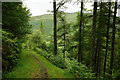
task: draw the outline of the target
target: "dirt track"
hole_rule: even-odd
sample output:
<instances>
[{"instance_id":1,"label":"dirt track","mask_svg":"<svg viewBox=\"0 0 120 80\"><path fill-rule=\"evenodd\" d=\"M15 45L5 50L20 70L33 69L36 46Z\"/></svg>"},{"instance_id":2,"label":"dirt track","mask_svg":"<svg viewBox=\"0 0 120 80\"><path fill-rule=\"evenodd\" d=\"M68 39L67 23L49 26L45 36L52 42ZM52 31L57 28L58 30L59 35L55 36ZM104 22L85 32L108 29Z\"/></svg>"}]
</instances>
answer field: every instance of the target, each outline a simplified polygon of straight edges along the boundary
<instances>
[{"instance_id":1,"label":"dirt track","mask_svg":"<svg viewBox=\"0 0 120 80\"><path fill-rule=\"evenodd\" d=\"M42 77L46 79L44 80L50 80L48 78L48 74L46 69L44 65L35 55L31 53L34 58L41 66L42 71L44 76Z\"/></svg>"}]
</instances>

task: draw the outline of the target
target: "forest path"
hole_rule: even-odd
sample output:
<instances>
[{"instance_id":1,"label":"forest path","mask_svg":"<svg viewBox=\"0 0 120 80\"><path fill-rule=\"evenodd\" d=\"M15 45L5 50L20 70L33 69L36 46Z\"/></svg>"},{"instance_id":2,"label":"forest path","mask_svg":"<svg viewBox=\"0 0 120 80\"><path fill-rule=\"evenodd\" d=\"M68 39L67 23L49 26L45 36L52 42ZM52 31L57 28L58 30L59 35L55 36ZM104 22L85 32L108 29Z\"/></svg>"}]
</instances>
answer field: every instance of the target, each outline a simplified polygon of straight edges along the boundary
<instances>
[{"instance_id":1,"label":"forest path","mask_svg":"<svg viewBox=\"0 0 120 80\"><path fill-rule=\"evenodd\" d=\"M30 50L26 50L26 49L22 51L20 55L20 59L19 59L17 64L13 69L13 71L6 74L5 73L5 78L32 78L34 80L35 78L45 80L49 80L51 78L74 78L74 76L72 74L65 71L60 68L57 67L50 62L45 58L39 54L37 54L37 52Z\"/></svg>"},{"instance_id":2,"label":"forest path","mask_svg":"<svg viewBox=\"0 0 120 80\"><path fill-rule=\"evenodd\" d=\"M43 78L47 78L48 78L48 74L45 66L33 53L30 54L34 57L34 58L40 65L42 70ZM36 74L36 76L37 76L37 75ZM39 76L38 75L38 77L39 77ZM47 79L47 80L48 80L49 79Z\"/></svg>"}]
</instances>

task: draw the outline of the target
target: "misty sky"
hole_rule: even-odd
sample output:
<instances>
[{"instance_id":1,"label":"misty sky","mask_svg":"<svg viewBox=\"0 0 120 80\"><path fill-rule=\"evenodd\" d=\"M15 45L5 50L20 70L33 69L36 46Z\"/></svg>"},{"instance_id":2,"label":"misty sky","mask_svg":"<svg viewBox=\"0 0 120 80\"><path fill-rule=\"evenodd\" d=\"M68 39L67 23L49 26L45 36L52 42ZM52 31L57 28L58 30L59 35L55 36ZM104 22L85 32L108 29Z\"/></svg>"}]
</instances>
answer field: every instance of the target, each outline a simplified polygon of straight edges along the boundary
<instances>
[{"instance_id":1,"label":"misty sky","mask_svg":"<svg viewBox=\"0 0 120 80\"><path fill-rule=\"evenodd\" d=\"M25 5L29 8L31 13L32 13L32 16L35 16L44 14L48 14L49 13L48 10L53 10L53 5L52 1L54 0L26 0L24 1L24 5ZM66 12L76 12L80 10L80 4L78 5L74 4L73 6L73 3L69 4L71 3L65 5L68 7L65 11ZM84 6L87 7L85 8L92 9L91 4L92 6L92 3L88 3Z\"/></svg>"},{"instance_id":2,"label":"misty sky","mask_svg":"<svg viewBox=\"0 0 120 80\"><path fill-rule=\"evenodd\" d=\"M53 9L53 2L52 1L54 0L25 0L23 1L25 6L29 8L27 9L30 9L30 11L32 14L32 16L34 16L46 14L51 13L47 11L49 10L50 11L54 10ZM80 11L80 4L78 5L71 3L72 4L68 3L64 6L67 6L68 8L64 11L67 12L75 12ZM92 5L94 3L83 3L85 4L85 8L89 9L88 10L93 8ZM117 13L117 15L120 14L120 10L119 8L119 13Z\"/></svg>"}]
</instances>

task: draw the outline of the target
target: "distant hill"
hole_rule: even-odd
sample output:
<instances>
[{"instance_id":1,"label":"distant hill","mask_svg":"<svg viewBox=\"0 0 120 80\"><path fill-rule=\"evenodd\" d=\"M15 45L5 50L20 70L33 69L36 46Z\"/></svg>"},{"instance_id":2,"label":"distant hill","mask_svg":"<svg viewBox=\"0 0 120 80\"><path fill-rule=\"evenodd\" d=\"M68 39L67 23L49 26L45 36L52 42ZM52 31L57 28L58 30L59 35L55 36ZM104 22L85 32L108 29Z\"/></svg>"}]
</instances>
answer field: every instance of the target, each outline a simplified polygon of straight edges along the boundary
<instances>
[{"instance_id":1,"label":"distant hill","mask_svg":"<svg viewBox=\"0 0 120 80\"><path fill-rule=\"evenodd\" d=\"M47 35L52 35L53 33L53 15L51 14L46 14L44 15L43 15L31 17L30 22L31 26L32 24L33 31L36 30L38 30L42 21L43 24L44 26L44 33ZM65 16L66 14L66 19L68 23L75 22L76 22L76 20L77 12L75 13L66 13Z\"/></svg>"}]
</instances>

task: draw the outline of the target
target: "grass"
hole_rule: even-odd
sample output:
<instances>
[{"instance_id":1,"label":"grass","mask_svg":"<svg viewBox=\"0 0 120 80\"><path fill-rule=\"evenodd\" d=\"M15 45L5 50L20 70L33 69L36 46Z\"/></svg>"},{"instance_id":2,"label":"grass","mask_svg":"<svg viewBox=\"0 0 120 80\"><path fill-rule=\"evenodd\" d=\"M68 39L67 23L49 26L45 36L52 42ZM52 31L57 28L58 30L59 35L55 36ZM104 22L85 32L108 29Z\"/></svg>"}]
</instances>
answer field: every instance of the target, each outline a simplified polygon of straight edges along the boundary
<instances>
[{"instance_id":1,"label":"grass","mask_svg":"<svg viewBox=\"0 0 120 80\"><path fill-rule=\"evenodd\" d=\"M45 66L47 70L49 77L50 78L75 78L73 75L67 72L66 72L63 70L59 68L52 64L42 56L39 55L41 54L35 54L35 51L34 53L38 59L42 62L43 62L43 63Z\"/></svg>"},{"instance_id":2,"label":"grass","mask_svg":"<svg viewBox=\"0 0 120 80\"><path fill-rule=\"evenodd\" d=\"M29 78L38 77L34 75L40 75L38 76L42 77L42 73L40 69L40 66L36 61L30 54L28 51L24 51L20 54L21 58L16 66L13 70L13 71L5 75L7 78Z\"/></svg>"},{"instance_id":3,"label":"grass","mask_svg":"<svg viewBox=\"0 0 120 80\"><path fill-rule=\"evenodd\" d=\"M30 53L32 52L44 65L45 66L48 73L48 77L51 78L74 78L74 76L69 73L68 73L52 64L42 56L41 56L35 52L31 51L24 50L21 54L20 53L21 58L16 66L13 70L13 71L5 75L7 79L8 78L43 78L43 74L41 68L39 63L38 65L38 63Z\"/></svg>"}]
</instances>

